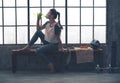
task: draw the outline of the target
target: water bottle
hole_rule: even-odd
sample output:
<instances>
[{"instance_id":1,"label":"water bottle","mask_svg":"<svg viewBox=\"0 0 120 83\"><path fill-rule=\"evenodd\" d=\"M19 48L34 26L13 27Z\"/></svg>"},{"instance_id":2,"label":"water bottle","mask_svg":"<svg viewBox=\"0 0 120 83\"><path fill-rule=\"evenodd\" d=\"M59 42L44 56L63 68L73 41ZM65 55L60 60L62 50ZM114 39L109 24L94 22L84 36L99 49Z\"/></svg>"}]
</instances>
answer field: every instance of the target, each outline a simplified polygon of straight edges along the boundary
<instances>
[{"instance_id":1,"label":"water bottle","mask_svg":"<svg viewBox=\"0 0 120 83\"><path fill-rule=\"evenodd\" d=\"M45 17L47 16L41 13L37 13L37 16L42 18Z\"/></svg>"},{"instance_id":2,"label":"water bottle","mask_svg":"<svg viewBox=\"0 0 120 83\"><path fill-rule=\"evenodd\" d=\"M99 64L97 64L96 69L97 73L101 72L100 71L100 68Z\"/></svg>"},{"instance_id":3,"label":"water bottle","mask_svg":"<svg viewBox=\"0 0 120 83\"><path fill-rule=\"evenodd\" d=\"M112 68L110 63L108 67L109 69L109 73L112 73Z\"/></svg>"}]
</instances>

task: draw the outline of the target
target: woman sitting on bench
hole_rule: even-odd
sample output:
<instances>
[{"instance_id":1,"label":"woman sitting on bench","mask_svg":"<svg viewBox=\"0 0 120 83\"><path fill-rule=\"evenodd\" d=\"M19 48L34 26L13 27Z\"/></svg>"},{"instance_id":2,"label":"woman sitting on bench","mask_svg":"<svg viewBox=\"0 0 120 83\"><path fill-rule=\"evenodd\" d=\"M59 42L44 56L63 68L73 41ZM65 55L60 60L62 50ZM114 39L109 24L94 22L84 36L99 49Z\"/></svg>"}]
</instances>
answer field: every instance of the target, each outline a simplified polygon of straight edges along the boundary
<instances>
[{"instance_id":1,"label":"woman sitting on bench","mask_svg":"<svg viewBox=\"0 0 120 83\"><path fill-rule=\"evenodd\" d=\"M60 37L62 27L60 23L60 13L58 12L54 9L50 9L46 16L47 20L48 19L50 20L48 21L43 25L39 25L39 20L41 19L41 15L40 13L37 17L37 30L28 44L29 45L27 45L23 48L18 50L21 51L29 51L31 46L35 43L38 38L40 38L43 43L44 44L35 50L36 54L41 56L46 63L47 61L48 66L50 70L50 72L54 72L54 66L52 62L48 57L47 59L46 53L47 53L51 52L49 53L60 50L64 51L63 50L62 43ZM45 34L43 34L41 30L42 30L45 29ZM55 21L55 20L57 17L58 15L58 22Z\"/></svg>"}]
</instances>

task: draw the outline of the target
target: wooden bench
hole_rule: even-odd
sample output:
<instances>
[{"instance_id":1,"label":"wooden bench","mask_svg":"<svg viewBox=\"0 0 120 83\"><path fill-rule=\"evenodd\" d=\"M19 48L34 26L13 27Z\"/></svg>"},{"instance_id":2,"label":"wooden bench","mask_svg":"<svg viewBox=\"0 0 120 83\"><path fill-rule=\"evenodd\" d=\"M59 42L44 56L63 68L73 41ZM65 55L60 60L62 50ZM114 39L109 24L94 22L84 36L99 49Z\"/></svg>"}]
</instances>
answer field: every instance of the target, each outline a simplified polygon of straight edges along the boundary
<instances>
[{"instance_id":1,"label":"wooden bench","mask_svg":"<svg viewBox=\"0 0 120 83\"><path fill-rule=\"evenodd\" d=\"M67 50L66 48L66 51L62 52L63 51L59 51L51 53L49 54L52 55L54 57L55 63L55 67L56 71L61 71L61 68L65 66L62 65L67 64L70 64L68 63L72 61L69 61L72 59L72 54L70 53L77 51L75 49L71 49ZM27 56L25 55L30 56L35 56L35 50L28 51L24 52L13 50L12 51L12 71L14 74L17 70L17 56L23 55L24 57L24 55ZM93 62L95 63L95 67L98 63L102 68L103 64L103 50L101 49L97 50L94 50L93 55L94 55L94 59ZM67 61L63 64L63 62L64 60ZM66 55L66 58L67 59L63 59L65 58L65 56L62 55ZM76 56L75 53L73 56Z\"/></svg>"},{"instance_id":2,"label":"wooden bench","mask_svg":"<svg viewBox=\"0 0 120 83\"><path fill-rule=\"evenodd\" d=\"M17 56L23 55L27 56L25 55L30 56L35 56L35 50L34 49L29 51L23 51L25 52L22 51L12 50L12 72L15 73L16 73L17 69ZM56 71L60 71L61 67L62 63L61 65L62 60L60 59L62 59L61 55L67 55L65 54L69 52L67 51L63 51L65 52L59 51L55 52L49 54L52 55L54 58L56 63L55 67Z\"/></svg>"}]
</instances>

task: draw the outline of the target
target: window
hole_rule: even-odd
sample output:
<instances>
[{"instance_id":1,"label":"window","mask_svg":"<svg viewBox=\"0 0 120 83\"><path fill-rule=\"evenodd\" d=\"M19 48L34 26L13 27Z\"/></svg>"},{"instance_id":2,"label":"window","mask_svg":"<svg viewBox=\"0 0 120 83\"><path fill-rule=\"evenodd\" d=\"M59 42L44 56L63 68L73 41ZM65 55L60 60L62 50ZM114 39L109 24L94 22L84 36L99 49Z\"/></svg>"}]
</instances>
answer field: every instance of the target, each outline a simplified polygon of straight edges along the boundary
<instances>
[{"instance_id":1,"label":"window","mask_svg":"<svg viewBox=\"0 0 120 83\"><path fill-rule=\"evenodd\" d=\"M106 0L1 0L0 3L0 44L27 44L33 35L36 30L36 19L37 13L41 12L44 14L45 14L50 10L48 9L54 8L58 11L59 11L61 15L60 20L61 18L61 24L63 25L63 29L61 35L62 42L66 44L77 44L90 43L93 39L97 39L98 40L102 43L106 43ZM42 24L44 24L47 20L46 18L42 18L41 23ZM36 43L37 44L38 44L42 41L38 40Z\"/></svg>"}]
</instances>

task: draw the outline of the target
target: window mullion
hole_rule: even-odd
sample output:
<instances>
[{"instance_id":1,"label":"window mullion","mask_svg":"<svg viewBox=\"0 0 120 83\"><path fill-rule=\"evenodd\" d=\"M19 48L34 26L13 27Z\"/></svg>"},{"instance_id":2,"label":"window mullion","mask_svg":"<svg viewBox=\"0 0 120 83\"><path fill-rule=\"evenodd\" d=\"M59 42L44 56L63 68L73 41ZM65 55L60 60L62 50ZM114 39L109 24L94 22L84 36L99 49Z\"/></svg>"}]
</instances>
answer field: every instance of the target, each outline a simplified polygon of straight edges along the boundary
<instances>
[{"instance_id":1,"label":"window mullion","mask_svg":"<svg viewBox=\"0 0 120 83\"><path fill-rule=\"evenodd\" d=\"M94 25L95 27L94 20L94 0L93 1L93 35L92 39L94 40Z\"/></svg>"},{"instance_id":2,"label":"window mullion","mask_svg":"<svg viewBox=\"0 0 120 83\"><path fill-rule=\"evenodd\" d=\"M17 5L17 0L15 0L15 37L16 41L15 39L16 43L17 45L17 8L16 3Z\"/></svg>"},{"instance_id":3,"label":"window mullion","mask_svg":"<svg viewBox=\"0 0 120 83\"><path fill-rule=\"evenodd\" d=\"M66 34L65 39L66 37L65 42L66 46L68 43L68 23L67 18L68 20L67 16L67 12L68 14L67 9L67 5L68 1L66 0L65 1L65 20L66 18L65 23L65 34L66 32L65 36Z\"/></svg>"},{"instance_id":4,"label":"window mullion","mask_svg":"<svg viewBox=\"0 0 120 83\"><path fill-rule=\"evenodd\" d=\"M3 46L4 44L4 0L2 0L2 25L3 29L2 27L3 37Z\"/></svg>"},{"instance_id":5,"label":"window mullion","mask_svg":"<svg viewBox=\"0 0 120 83\"><path fill-rule=\"evenodd\" d=\"M81 0L80 1L80 36L79 34L80 38L79 36L80 40L80 45L81 43Z\"/></svg>"},{"instance_id":6,"label":"window mullion","mask_svg":"<svg viewBox=\"0 0 120 83\"><path fill-rule=\"evenodd\" d=\"M28 13L28 43L30 40L30 5L29 0L28 1L27 7L28 11L27 9Z\"/></svg>"}]
</instances>

